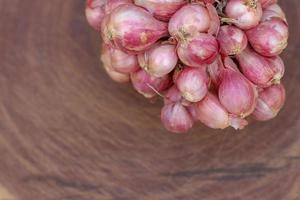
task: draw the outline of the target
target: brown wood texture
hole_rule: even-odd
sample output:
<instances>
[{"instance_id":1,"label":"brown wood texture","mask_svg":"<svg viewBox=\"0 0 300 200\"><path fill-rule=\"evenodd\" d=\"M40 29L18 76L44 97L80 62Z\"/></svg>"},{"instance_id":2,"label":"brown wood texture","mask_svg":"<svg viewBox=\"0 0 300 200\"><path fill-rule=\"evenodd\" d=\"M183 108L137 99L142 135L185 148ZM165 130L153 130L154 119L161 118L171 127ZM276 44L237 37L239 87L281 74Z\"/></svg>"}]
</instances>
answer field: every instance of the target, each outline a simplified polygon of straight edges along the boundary
<instances>
[{"instance_id":1,"label":"brown wood texture","mask_svg":"<svg viewBox=\"0 0 300 200\"><path fill-rule=\"evenodd\" d=\"M218 131L198 125L189 134L183 135L170 134L162 127L159 117L161 103L150 104L141 96L134 92L130 85L121 85L111 81L100 66L98 55L100 39L98 34L88 27L84 17L84 0L0 0L0 196L0 200L234 200L300 200L300 67L300 0L289 0L280 2L287 14L290 25L290 45L283 55L287 68L284 80L287 90L287 101L285 107L276 119L265 123L253 122L245 130L237 132L230 129Z\"/></svg>"}]
</instances>

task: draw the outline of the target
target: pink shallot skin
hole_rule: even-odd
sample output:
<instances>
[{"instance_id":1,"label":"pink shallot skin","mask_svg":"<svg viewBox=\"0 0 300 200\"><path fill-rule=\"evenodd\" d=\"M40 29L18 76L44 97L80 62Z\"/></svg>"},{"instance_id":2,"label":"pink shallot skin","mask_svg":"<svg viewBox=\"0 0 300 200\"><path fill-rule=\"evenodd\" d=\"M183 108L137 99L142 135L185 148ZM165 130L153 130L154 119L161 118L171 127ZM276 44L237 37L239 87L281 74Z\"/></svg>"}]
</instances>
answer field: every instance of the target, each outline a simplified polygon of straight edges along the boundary
<instances>
[{"instance_id":1,"label":"pink shallot skin","mask_svg":"<svg viewBox=\"0 0 300 200\"><path fill-rule=\"evenodd\" d=\"M230 126L234 127L236 129L242 129L248 124L246 120L240 118L234 117L228 113L226 109L222 106L218 98L213 94L209 92L205 97L205 98L198 102L193 105L194 107L194 114L195 118L200 121L207 126L211 128L218 129L224 129Z\"/></svg>"},{"instance_id":2,"label":"pink shallot skin","mask_svg":"<svg viewBox=\"0 0 300 200\"><path fill-rule=\"evenodd\" d=\"M131 4L133 3L132 0L106 0L107 2L105 6L105 13L108 14L109 14L115 9L121 5L126 4Z\"/></svg>"},{"instance_id":3,"label":"pink shallot skin","mask_svg":"<svg viewBox=\"0 0 300 200\"><path fill-rule=\"evenodd\" d=\"M221 26L219 33L217 38L220 46L220 53L226 56L230 55L233 56L241 53L247 46L248 42L246 34L241 30L238 28L234 26L228 25L224 25L226 26Z\"/></svg>"},{"instance_id":4,"label":"pink shallot skin","mask_svg":"<svg viewBox=\"0 0 300 200\"><path fill-rule=\"evenodd\" d=\"M216 38L211 35L202 33L200 33L183 41L179 41L177 45L177 53L180 60L186 65L193 67L200 67L204 65L202 64L209 64L213 62L218 54L219 50L219 46L217 41Z\"/></svg>"},{"instance_id":5,"label":"pink shallot skin","mask_svg":"<svg viewBox=\"0 0 300 200\"><path fill-rule=\"evenodd\" d=\"M205 67L199 68L185 67L179 74L176 79L175 83L182 96L187 100L191 102L197 102L204 98L208 91L208 85L210 81L210 80L206 72L206 68Z\"/></svg>"},{"instance_id":6,"label":"pink shallot skin","mask_svg":"<svg viewBox=\"0 0 300 200\"><path fill-rule=\"evenodd\" d=\"M278 113L284 105L286 96L284 86L281 84L275 84L261 91L258 98L257 105L254 112L253 113L254 118L257 120L262 121L266 121L271 119L277 116Z\"/></svg>"},{"instance_id":7,"label":"pink shallot skin","mask_svg":"<svg viewBox=\"0 0 300 200\"><path fill-rule=\"evenodd\" d=\"M130 55L112 46L108 46L107 44L108 51L109 50L111 62L111 67L116 71L122 73L129 73L137 71L140 68L138 63L137 56L135 55Z\"/></svg>"},{"instance_id":8,"label":"pink shallot skin","mask_svg":"<svg viewBox=\"0 0 300 200\"><path fill-rule=\"evenodd\" d=\"M138 59L140 66L144 69L151 75L155 77L161 77L171 72L176 66L178 61L178 57L176 53L176 46L172 44L157 44L147 50L143 53L138 55Z\"/></svg>"},{"instance_id":9,"label":"pink shallot skin","mask_svg":"<svg viewBox=\"0 0 300 200\"><path fill-rule=\"evenodd\" d=\"M101 23L105 15L105 5L107 1L105 0L87 0L86 3L86 8L85 10L86 18L90 26L94 28L96 31L100 31Z\"/></svg>"},{"instance_id":10,"label":"pink shallot skin","mask_svg":"<svg viewBox=\"0 0 300 200\"><path fill-rule=\"evenodd\" d=\"M162 92L170 87L171 79L169 75L165 75L164 77L157 78L150 75L145 71L145 70L141 69L137 71L132 73L131 74L130 76L132 84L136 91L143 95L143 96L147 98L151 98L157 95L157 92Z\"/></svg>"},{"instance_id":11,"label":"pink shallot skin","mask_svg":"<svg viewBox=\"0 0 300 200\"><path fill-rule=\"evenodd\" d=\"M285 14L281 8L278 4L274 4L267 6L263 11L263 15L261 19L261 22L269 20L273 18L278 18L282 20L287 24L287 20Z\"/></svg>"},{"instance_id":12,"label":"pink shallot skin","mask_svg":"<svg viewBox=\"0 0 300 200\"><path fill-rule=\"evenodd\" d=\"M144 9L140 7L136 6L132 4L125 4L119 6L113 10L109 16L106 16L105 22L102 22L101 31L104 42L116 46L122 50L128 53L133 54L137 54L142 52L146 50L154 44L160 38L168 35L167 24L156 19L148 12Z\"/></svg>"},{"instance_id":13,"label":"pink shallot skin","mask_svg":"<svg viewBox=\"0 0 300 200\"><path fill-rule=\"evenodd\" d=\"M260 23L258 26L247 31L246 32L249 42L254 49L259 53L264 56L268 56L269 57L278 55L287 47L288 41L288 34L289 36L288 28L287 24L282 20L278 18L271 18L271 19Z\"/></svg>"},{"instance_id":14,"label":"pink shallot skin","mask_svg":"<svg viewBox=\"0 0 300 200\"><path fill-rule=\"evenodd\" d=\"M161 111L161 120L167 130L176 133L185 133L192 128L193 124L193 120L192 117L188 111L186 107L184 107L181 103L177 102L179 103L172 103L164 105Z\"/></svg>"},{"instance_id":15,"label":"pink shallot skin","mask_svg":"<svg viewBox=\"0 0 300 200\"><path fill-rule=\"evenodd\" d=\"M269 6L270 5L277 3L277 0L258 0L261 2L262 8L265 8Z\"/></svg>"},{"instance_id":16,"label":"pink shallot skin","mask_svg":"<svg viewBox=\"0 0 300 200\"><path fill-rule=\"evenodd\" d=\"M221 103L226 109L229 112L235 116L242 118L244 118L251 114L255 110L257 95L257 91L254 85L244 77L241 73L236 71L232 69L227 68L222 71L222 79L221 83L219 87L218 95Z\"/></svg>"},{"instance_id":17,"label":"pink shallot skin","mask_svg":"<svg viewBox=\"0 0 300 200\"><path fill-rule=\"evenodd\" d=\"M236 57L239 63L240 68L244 76L253 83L258 86L264 88L269 86L274 83L274 80L276 82L280 80L283 74L284 68L282 71L282 66L281 66L273 62L277 61L273 59L268 59L260 55L254 51L249 48L246 48L243 52Z\"/></svg>"},{"instance_id":18,"label":"pink shallot skin","mask_svg":"<svg viewBox=\"0 0 300 200\"><path fill-rule=\"evenodd\" d=\"M170 35L178 40L184 40L187 38L199 33L204 33L208 31L210 27L210 23L211 21L209 13L207 9L203 6L199 4L189 4L184 6L175 13L171 18L169 22L168 28Z\"/></svg>"},{"instance_id":19,"label":"pink shallot skin","mask_svg":"<svg viewBox=\"0 0 300 200\"><path fill-rule=\"evenodd\" d=\"M134 0L134 3L139 6L143 7L149 11L154 17L162 21L166 21L167 22L177 10L188 3L187 0Z\"/></svg>"},{"instance_id":20,"label":"pink shallot skin","mask_svg":"<svg viewBox=\"0 0 300 200\"><path fill-rule=\"evenodd\" d=\"M228 0L227 3L225 10L226 16L227 14L228 20L241 29L246 30L254 27L258 25L260 20L262 16L262 10L261 3L257 0Z\"/></svg>"},{"instance_id":21,"label":"pink shallot skin","mask_svg":"<svg viewBox=\"0 0 300 200\"><path fill-rule=\"evenodd\" d=\"M100 58L103 64L103 66L105 70L111 79L117 82L121 83L125 83L130 81L130 77L129 74L123 73L118 72L113 69L111 65L111 60L110 51L108 46L103 44L101 48L101 54Z\"/></svg>"}]
</instances>

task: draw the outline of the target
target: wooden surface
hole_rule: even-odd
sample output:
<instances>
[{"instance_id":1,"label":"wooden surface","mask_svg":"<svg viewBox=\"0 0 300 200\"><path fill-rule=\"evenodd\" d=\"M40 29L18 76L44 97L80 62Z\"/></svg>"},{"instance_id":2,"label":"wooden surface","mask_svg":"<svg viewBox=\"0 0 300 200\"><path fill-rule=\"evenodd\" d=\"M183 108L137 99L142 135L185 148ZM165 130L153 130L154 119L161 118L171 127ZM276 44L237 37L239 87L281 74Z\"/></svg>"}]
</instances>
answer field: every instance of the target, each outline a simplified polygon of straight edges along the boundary
<instances>
[{"instance_id":1,"label":"wooden surface","mask_svg":"<svg viewBox=\"0 0 300 200\"><path fill-rule=\"evenodd\" d=\"M150 104L132 90L129 85L116 84L107 77L98 60L99 36L87 26L84 17L84 1L77 0L0 0L0 196L0 200L234 200L300 200L300 194L300 39L300 0L282 0L281 4L287 13L291 31L289 47L283 56L287 66L286 76L284 81L287 88L287 102L283 110L276 119L266 123L253 122L245 131L236 132L230 129L223 131L216 131L199 125L188 135L176 135L166 132L160 123L159 116L161 103Z\"/></svg>"}]
</instances>

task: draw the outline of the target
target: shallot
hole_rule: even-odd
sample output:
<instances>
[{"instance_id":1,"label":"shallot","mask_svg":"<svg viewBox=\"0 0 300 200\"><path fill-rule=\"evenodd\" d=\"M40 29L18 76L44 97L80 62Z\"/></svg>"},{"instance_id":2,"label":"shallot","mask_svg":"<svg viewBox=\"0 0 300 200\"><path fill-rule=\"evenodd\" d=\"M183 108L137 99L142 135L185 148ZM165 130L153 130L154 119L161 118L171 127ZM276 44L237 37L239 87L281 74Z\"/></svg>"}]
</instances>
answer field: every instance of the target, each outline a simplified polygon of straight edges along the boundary
<instances>
[{"instance_id":1,"label":"shallot","mask_svg":"<svg viewBox=\"0 0 300 200\"><path fill-rule=\"evenodd\" d=\"M225 10L226 15L230 19L225 19L225 21L231 22L238 27L246 30L254 27L257 26L262 16L262 10L261 3L257 0L228 0L227 3Z\"/></svg>"},{"instance_id":2,"label":"shallot","mask_svg":"<svg viewBox=\"0 0 300 200\"><path fill-rule=\"evenodd\" d=\"M191 102L196 102L201 100L207 94L208 90L209 78L205 70L205 67L199 68L197 68L185 67L179 74L176 79L175 82L176 85L179 90L184 98Z\"/></svg>"},{"instance_id":3,"label":"shallot","mask_svg":"<svg viewBox=\"0 0 300 200\"><path fill-rule=\"evenodd\" d=\"M267 58L265 58L249 48L247 48L240 54L236 57L239 62L239 65L241 70L245 77L249 79L251 81L256 85L262 87L267 87L282 77L282 71L281 66L275 65L270 62L268 62Z\"/></svg>"},{"instance_id":4,"label":"shallot","mask_svg":"<svg viewBox=\"0 0 300 200\"><path fill-rule=\"evenodd\" d=\"M234 55L239 54L247 47L248 41L246 35L243 31L236 27L234 26L226 25L221 27L217 38L220 45L220 50L223 55L229 55L233 56Z\"/></svg>"},{"instance_id":5,"label":"shallot","mask_svg":"<svg viewBox=\"0 0 300 200\"><path fill-rule=\"evenodd\" d=\"M180 103L171 103L173 104L168 104L164 105L161 111L161 120L167 130L177 133L182 133L186 132L193 127L193 120L187 109Z\"/></svg>"},{"instance_id":6,"label":"shallot","mask_svg":"<svg viewBox=\"0 0 300 200\"><path fill-rule=\"evenodd\" d=\"M155 17L160 20L165 21L169 21L169 20L174 13L179 9L186 4L187 4L187 0L134 0L134 2L135 4L145 8Z\"/></svg>"},{"instance_id":7,"label":"shallot","mask_svg":"<svg viewBox=\"0 0 300 200\"><path fill-rule=\"evenodd\" d=\"M87 21L91 27L93 27L95 30L100 31L100 29L101 23L105 15L105 8L106 0L87 0L86 3L86 7L85 12Z\"/></svg>"},{"instance_id":8,"label":"shallot","mask_svg":"<svg viewBox=\"0 0 300 200\"><path fill-rule=\"evenodd\" d=\"M283 10L279 5L277 0L86 0L86 17L89 24L100 33L102 40L100 57L104 68L109 77L115 81L122 83L131 82L133 88L150 101L161 99L164 105L161 110L161 122L169 132L184 133L189 131L195 123L201 123L211 128L222 129L229 127L236 129L242 129L248 125L248 118L264 121L274 118L282 108L286 98L285 90L281 82L285 72L285 65L279 54L287 47L289 33L287 19Z\"/></svg>"},{"instance_id":9,"label":"shallot","mask_svg":"<svg viewBox=\"0 0 300 200\"><path fill-rule=\"evenodd\" d=\"M207 32L210 27L210 16L208 10L203 6L199 4L189 4L185 6L184 6L174 14L171 18L169 22L168 28L170 35L178 39L179 40L186 40L187 38L192 36L198 33L202 33Z\"/></svg>"},{"instance_id":10,"label":"shallot","mask_svg":"<svg viewBox=\"0 0 300 200\"><path fill-rule=\"evenodd\" d=\"M161 92L167 89L170 85L170 79L169 75L165 75L164 77L157 78L150 75L144 70L142 69L138 70L138 71L131 73L131 81L135 90L147 98L151 98L155 96L156 96L157 92Z\"/></svg>"},{"instance_id":11,"label":"shallot","mask_svg":"<svg viewBox=\"0 0 300 200\"><path fill-rule=\"evenodd\" d=\"M223 70L222 78L218 93L221 104L225 107L226 110L235 115L239 117L243 118L251 114L255 108L256 105L257 93L255 86L242 75L241 73L229 68Z\"/></svg>"},{"instance_id":12,"label":"shallot","mask_svg":"<svg viewBox=\"0 0 300 200\"><path fill-rule=\"evenodd\" d=\"M124 4L114 9L108 17L106 24L102 26L102 34L104 38L104 42L114 45L126 52L136 54L147 49L153 45L160 38L168 35L167 28L167 24L156 19L152 15L142 8L131 4Z\"/></svg>"},{"instance_id":13,"label":"shallot","mask_svg":"<svg viewBox=\"0 0 300 200\"><path fill-rule=\"evenodd\" d=\"M138 62L137 60L137 56L133 55L130 55L118 49L111 46L107 46L107 48L108 48L111 61L111 67L116 71L122 73L128 73L137 71L139 68Z\"/></svg>"},{"instance_id":14,"label":"shallot","mask_svg":"<svg viewBox=\"0 0 300 200\"><path fill-rule=\"evenodd\" d=\"M171 72L175 67L178 61L178 58L176 52L176 46L171 44L157 44L138 56L139 65L144 69L151 75L157 77L161 77Z\"/></svg>"},{"instance_id":15,"label":"shallot","mask_svg":"<svg viewBox=\"0 0 300 200\"><path fill-rule=\"evenodd\" d=\"M282 20L278 18L272 18L269 20L261 22L258 26L251 29L246 32L249 42L254 49L259 53L264 56L273 56L278 55L286 48L288 40L288 27L286 23Z\"/></svg>"},{"instance_id":16,"label":"shallot","mask_svg":"<svg viewBox=\"0 0 300 200\"><path fill-rule=\"evenodd\" d=\"M113 80L120 83L124 83L129 82L130 78L129 74L121 73L114 70L111 65L111 59L110 54L109 47L105 45L102 45L102 52L100 58L103 64L103 66L107 73L110 77Z\"/></svg>"},{"instance_id":17,"label":"shallot","mask_svg":"<svg viewBox=\"0 0 300 200\"><path fill-rule=\"evenodd\" d=\"M237 129L242 129L248 124L246 120L231 116L221 104L219 100L214 94L210 93L208 93L203 100L200 101L195 104L195 111L196 119L200 120L203 123L207 126L211 128L218 129L223 129L229 127L227 126L231 126Z\"/></svg>"},{"instance_id":18,"label":"shallot","mask_svg":"<svg viewBox=\"0 0 300 200\"><path fill-rule=\"evenodd\" d=\"M276 84L267 88L260 92L255 110L253 113L253 115L256 120L263 121L269 120L275 117L278 113L284 104L285 100L285 90L282 84Z\"/></svg>"},{"instance_id":19,"label":"shallot","mask_svg":"<svg viewBox=\"0 0 300 200\"><path fill-rule=\"evenodd\" d=\"M193 67L200 67L204 64L209 64L213 62L218 54L219 48L216 38L211 35L202 33L198 33L198 34L194 36L187 39L188 40L179 41L177 47L177 53L180 60L186 65Z\"/></svg>"}]
</instances>

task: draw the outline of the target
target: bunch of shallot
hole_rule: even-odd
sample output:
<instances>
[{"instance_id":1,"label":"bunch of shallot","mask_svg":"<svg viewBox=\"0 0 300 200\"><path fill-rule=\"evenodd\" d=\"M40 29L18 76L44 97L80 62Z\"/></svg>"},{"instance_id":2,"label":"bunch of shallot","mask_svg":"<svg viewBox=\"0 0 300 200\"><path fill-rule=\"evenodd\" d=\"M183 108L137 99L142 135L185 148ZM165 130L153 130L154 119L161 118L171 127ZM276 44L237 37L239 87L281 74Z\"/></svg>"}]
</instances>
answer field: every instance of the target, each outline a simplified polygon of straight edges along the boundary
<instances>
[{"instance_id":1,"label":"bunch of shallot","mask_svg":"<svg viewBox=\"0 0 300 200\"><path fill-rule=\"evenodd\" d=\"M113 80L122 83L131 82L135 90L146 98L151 99L161 96L164 100L164 105L161 111L161 119L166 129L172 132L180 133L189 131L195 122L199 121L211 128L218 129L223 129L230 126L236 129L242 129L248 124L247 117L251 116L255 119L262 121L269 120L275 117L283 106L285 99L285 88L280 82L285 70L284 64L279 55L287 46L288 34L288 24L284 13L275 0L87 0L86 7L86 15L88 23L102 36L101 60L106 71Z\"/></svg>"}]
</instances>

